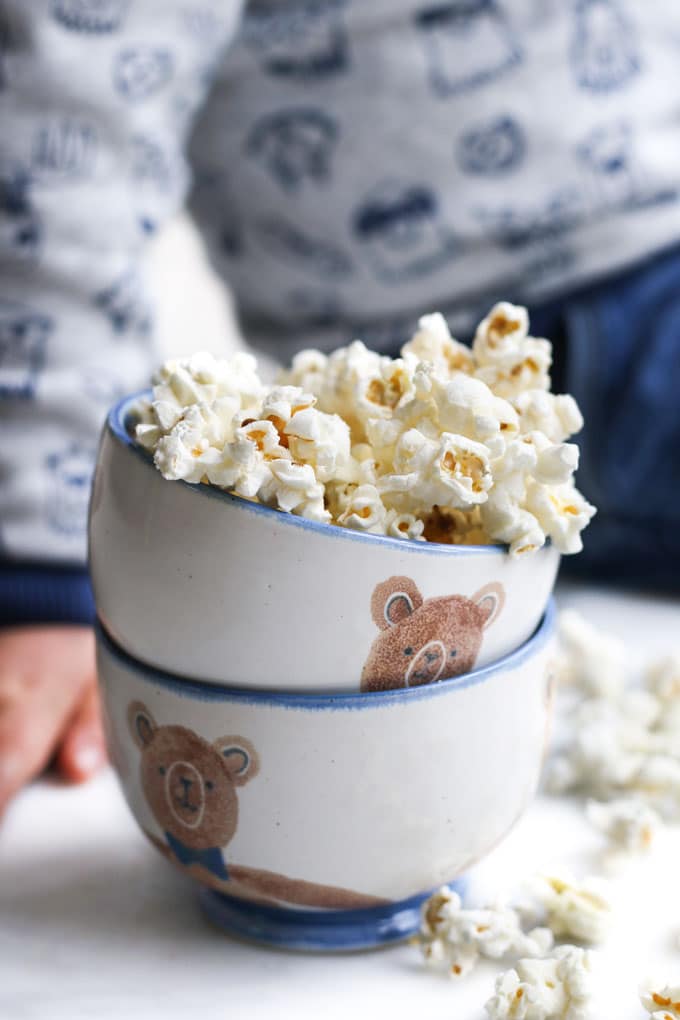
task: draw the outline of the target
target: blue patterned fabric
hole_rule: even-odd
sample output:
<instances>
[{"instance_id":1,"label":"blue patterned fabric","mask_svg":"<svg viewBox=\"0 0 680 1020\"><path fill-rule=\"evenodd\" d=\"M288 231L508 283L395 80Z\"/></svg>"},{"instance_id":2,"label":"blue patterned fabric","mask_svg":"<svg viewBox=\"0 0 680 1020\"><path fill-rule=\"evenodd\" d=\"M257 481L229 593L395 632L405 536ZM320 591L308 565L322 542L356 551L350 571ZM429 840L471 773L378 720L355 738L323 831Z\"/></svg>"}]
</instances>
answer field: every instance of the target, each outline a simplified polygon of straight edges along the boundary
<instances>
[{"instance_id":1,"label":"blue patterned fabric","mask_svg":"<svg viewBox=\"0 0 680 1020\"><path fill-rule=\"evenodd\" d=\"M560 302L568 328L568 383L592 420L583 438L583 488L604 509L589 533L598 537L616 509L619 534L633 547L643 509L670 550L667 500L677 498L675 469L667 467L675 420L668 380L676 376L670 342L674 325L672 285L663 291L669 261L645 265L680 239L679 8L660 0L579 0L550 4L500 0L236 0L169 0L161 6L151 0L0 0L0 111L4 122L0 171L0 550L8 562L83 565L88 495L98 432L107 407L118 395L144 386L157 362L154 303L144 277L143 260L151 237L188 202L217 270L232 288L246 339L283 361L305 345L330 349L360 335L370 346L393 351L407 338L421 312L440 309L461 335L501 297L536 306ZM613 432L600 438L605 407L611 409ZM607 540L597 537L602 563L614 560ZM642 499L640 485L658 485ZM585 297L584 285L602 281Z\"/></svg>"}]
</instances>

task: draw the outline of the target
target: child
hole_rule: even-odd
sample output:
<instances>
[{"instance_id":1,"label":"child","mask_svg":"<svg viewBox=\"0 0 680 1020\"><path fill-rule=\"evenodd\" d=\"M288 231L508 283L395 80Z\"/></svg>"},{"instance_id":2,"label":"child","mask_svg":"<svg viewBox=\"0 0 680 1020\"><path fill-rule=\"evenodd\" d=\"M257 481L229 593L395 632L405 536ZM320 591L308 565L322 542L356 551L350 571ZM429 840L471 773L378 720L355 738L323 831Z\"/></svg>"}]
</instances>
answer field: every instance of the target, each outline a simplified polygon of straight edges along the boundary
<instances>
[{"instance_id":1,"label":"child","mask_svg":"<svg viewBox=\"0 0 680 1020\"><path fill-rule=\"evenodd\" d=\"M3 117L0 177L2 280L0 284L0 540L2 549L0 663L0 806L57 751L61 768L75 780L89 774L103 758L96 709L84 532L90 478L102 416L118 395L146 385L156 361L153 315L138 266L148 240L187 199L219 271L233 289L247 340L283 361L304 345L329 349L358 335L372 346L392 353L408 335L420 312L439 309L460 336L500 297L532 305L534 330L565 336L564 386L577 396L586 418L579 485L600 508L580 563L598 575L678 584L680 478L677 331L680 325L680 157L678 56L680 12L662 1L576 0L563 4L526 0L254 0L245 6L236 0L0 0L0 107Z\"/></svg>"}]
</instances>

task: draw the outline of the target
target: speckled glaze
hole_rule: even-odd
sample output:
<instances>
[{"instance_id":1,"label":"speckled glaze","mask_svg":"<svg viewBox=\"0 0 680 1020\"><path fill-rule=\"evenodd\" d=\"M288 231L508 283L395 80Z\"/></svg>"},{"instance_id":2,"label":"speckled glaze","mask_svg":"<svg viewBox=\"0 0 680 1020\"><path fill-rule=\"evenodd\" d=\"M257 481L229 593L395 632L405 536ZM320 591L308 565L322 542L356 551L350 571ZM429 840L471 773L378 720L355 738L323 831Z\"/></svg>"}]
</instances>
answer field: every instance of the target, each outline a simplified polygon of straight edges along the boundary
<instances>
[{"instance_id":1,"label":"speckled glaze","mask_svg":"<svg viewBox=\"0 0 680 1020\"><path fill-rule=\"evenodd\" d=\"M134 397L113 408L102 437L90 511L90 563L98 614L114 640L140 661L177 674L242 688L312 691L356 691L430 683L493 662L519 647L535 631L551 593L560 557L550 544L538 552L511 559L503 546L450 546L374 536L312 522L230 496L210 486L166 481L126 433L125 424ZM391 660L389 683L375 670L378 645L383 662ZM391 592L376 610L374 595L387 585ZM401 641L405 614L408 618L409 639Z\"/></svg>"},{"instance_id":2,"label":"speckled glaze","mask_svg":"<svg viewBox=\"0 0 680 1020\"><path fill-rule=\"evenodd\" d=\"M201 884L204 907L218 924L248 938L306 949L359 948L406 936L416 927L420 900L434 887L458 878L498 843L522 814L535 790L546 745L551 696L551 665L554 610L552 605L535 635L519 650L494 665L438 684L375 693L319 695L240 690L183 680L142 665L117 648L100 627L98 635L98 665L110 751L136 821L159 850Z\"/></svg>"}]
</instances>

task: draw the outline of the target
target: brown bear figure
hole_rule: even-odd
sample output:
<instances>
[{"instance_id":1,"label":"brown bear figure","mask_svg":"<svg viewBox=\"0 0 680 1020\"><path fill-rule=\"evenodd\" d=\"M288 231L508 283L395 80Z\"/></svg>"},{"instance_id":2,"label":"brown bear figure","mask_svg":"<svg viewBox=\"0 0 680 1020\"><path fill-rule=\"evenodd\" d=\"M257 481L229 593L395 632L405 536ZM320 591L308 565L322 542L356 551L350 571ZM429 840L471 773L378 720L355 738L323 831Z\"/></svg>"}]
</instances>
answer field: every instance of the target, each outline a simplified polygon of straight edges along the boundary
<instances>
[{"instance_id":1,"label":"brown bear figure","mask_svg":"<svg viewBox=\"0 0 680 1020\"><path fill-rule=\"evenodd\" d=\"M148 838L167 857L187 869L202 883L229 895L259 903L288 904L326 909L359 909L385 905L385 899L339 887L325 885L231 862L227 868L222 851L236 833L238 819L237 788L256 776L259 769L259 759L250 741L240 736L224 737L211 743L187 728L176 725L157 725L147 707L138 700L130 704L127 711L128 724L135 742L141 751L140 774L142 789L156 821L163 831L164 841L147 831Z\"/></svg>"},{"instance_id":2,"label":"brown bear figure","mask_svg":"<svg viewBox=\"0 0 680 1020\"><path fill-rule=\"evenodd\" d=\"M248 740L237 736L227 736L210 743L189 729L174 725L157 727L149 710L140 702L133 702L128 709L128 721L133 738L142 752L140 770L142 787L148 803L174 857L183 865L198 864L221 881L227 881L229 877L221 849L233 838L238 822L238 804L236 787L244 784L257 774L259 766L257 754Z\"/></svg>"},{"instance_id":3,"label":"brown bear figure","mask_svg":"<svg viewBox=\"0 0 680 1020\"><path fill-rule=\"evenodd\" d=\"M371 615L380 632L374 641L362 672L361 691L377 691L429 684L467 672L474 667L482 642L483 632L501 613L505 600L504 587L499 583L490 583L471 597L455 595L424 600L415 582L408 577L399 576L390 578L376 586L371 599Z\"/></svg>"}]
</instances>

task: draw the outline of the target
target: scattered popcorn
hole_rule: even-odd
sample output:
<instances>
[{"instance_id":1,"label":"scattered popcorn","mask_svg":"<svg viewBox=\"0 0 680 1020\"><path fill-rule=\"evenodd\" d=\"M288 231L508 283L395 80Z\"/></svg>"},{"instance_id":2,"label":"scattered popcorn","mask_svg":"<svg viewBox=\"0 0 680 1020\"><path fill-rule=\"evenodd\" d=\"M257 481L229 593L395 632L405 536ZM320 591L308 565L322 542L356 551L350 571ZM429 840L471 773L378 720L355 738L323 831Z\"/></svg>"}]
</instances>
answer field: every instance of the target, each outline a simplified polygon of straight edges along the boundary
<instances>
[{"instance_id":1,"label":"scattered popcorn","mask_svg":"<svg viewBox=\"0 0 680 1020\"><path fill-rule=\"evenodd\" d=\"M649 851L661 822L659 815L642 801L634 797L615 799L607 803L592 800L587 803L587 815L592 824L601 831L607 840L611 851L627 854L641 854Z\"/></svg>"},{"instance_id":2,"label":"scattered popcorn","mask_svg":"<svg viewBox=\"0 0 680 1020\"><path fill-rule=\"evenodd\" d=\"M611 919L611 907L602 884L599 880L590 878L579 883L567 876L545 876L537 879L532 886L532 892L545 914L545 922L556 938L568 938L597 945L605 940Z\"/></svg>"},{"instance_id":3,"label":"scattered popcorn","mask_svg":"<svg viewBox=\"0 0 680 1020\"><path fill-rule=\"evenodd\" d=\"M463 909L459 895L447 887L443 887L431 896L423 906L420 942L425 959L434 966L445 967L453 977L463 976L471 971L481 957L500 959L510 956L541 956L551 949L553 940L550 929L536 928L527 932L522 931L519 914L509 907L494 907L483 909Z\"/></svg>"},{"instance_id":4,"label":"scattered popcorn","mask_svg":"<svg viewBox=\"0 0 680 1020\"><path fill-rule=\"evenodd\" d=\"M667 986L656 989L652 987L641 990L640 999L642 1005L651 1015L653 1020L680 1020L680 986Z\"/></svg>"},{"instance_id":5,"label":"scattered popcorn","mask_svg":"<svg viewBox=\"0 0 680 1020\"><path fill-rule=\"evenodd\" d=\"M542 959L521 959L514 968L503 973L496 980L495 993L485 1006L488 1017L492 1020L586 1020L590 1013L593 957L591 952L572 946L567 945L556 948L552 956Z\"/></svg>"},{"instance_id":6,"label":"scattered popcorn","mask_svg":"<svg viewBox=\"0 0 680 1020\"><path fill-rule=\"evenodd\" d=\"M621 642L596 630L577 614L566 612L561 615L560 634L562 649L557 661L563 701L562 724L563 740L549 762L546 785L552 793L579 792L597 800L608 802L633 797L640 809L629 806L631 833L635 830L635 818L643 817L643 807L665 820L680 819L680 687L676 688L676 655L650 666L645 675L646 686L633 686L627 652Z\"/></svg>"},{"instance_id":7,"label":"scattered popcorn","mask_svg":"<svg viewBox=\"0 0 680 1020\"><path fill-rule=\"evenodd\" d=\"M624 643L611 636L601 633L574 610L564 610L559 617L559 636L562 652L558 667L560 682L575 685L588 696L609 698L617 696L622 692L627 677L628 657Z\"/></svg>"},{"instance_id":8,"label":"scattered popcorn","mask_svg":"<svg viewBox=\"0 0 680 1020\"><path fill-rule=\"evenodd\" d=\"M550 342L529 336L527 310L504 302L494 306L478 328L471 348L454 340L441 314L422 316L417 331L396 359L377 354L358 340L327 355L310 349L299 353L274 387L266 387L258 377L255 358L241 353L226 361L205 353L166 362L155 375L152 400L141 412L135 429L138 443L153 454L156 466L167 479L214 485L284 511L366 532L413 540L472 544L507 543L513 556L536 550L549 539L561 553L580 551L581 533L596 511L573 486L579 448L565 441L584 424L573 398L550 393Z\"/></svg>"}]
</instances>

